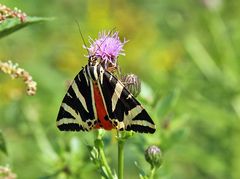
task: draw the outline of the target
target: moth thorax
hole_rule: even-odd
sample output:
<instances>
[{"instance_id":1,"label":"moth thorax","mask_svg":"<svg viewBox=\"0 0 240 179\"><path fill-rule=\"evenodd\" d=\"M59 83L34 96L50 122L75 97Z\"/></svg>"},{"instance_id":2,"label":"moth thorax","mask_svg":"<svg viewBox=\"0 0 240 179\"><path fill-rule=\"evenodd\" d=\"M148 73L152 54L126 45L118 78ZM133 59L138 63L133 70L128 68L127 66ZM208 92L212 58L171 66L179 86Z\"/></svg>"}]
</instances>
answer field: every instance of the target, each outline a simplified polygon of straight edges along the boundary
<instances>
[{"instance_id":1,"label":"moth thorax","mask_svg":"<svg viewBox=\"0 0 240 179\"><path fill-rule=\"evenodd\" d=\"M95 65L87 65L87 70L86 68L89 77L94 81L98 80L100 75L100 71L104 70L103 69L100 64L96 63Z\"/></svg>"}]
</instances>

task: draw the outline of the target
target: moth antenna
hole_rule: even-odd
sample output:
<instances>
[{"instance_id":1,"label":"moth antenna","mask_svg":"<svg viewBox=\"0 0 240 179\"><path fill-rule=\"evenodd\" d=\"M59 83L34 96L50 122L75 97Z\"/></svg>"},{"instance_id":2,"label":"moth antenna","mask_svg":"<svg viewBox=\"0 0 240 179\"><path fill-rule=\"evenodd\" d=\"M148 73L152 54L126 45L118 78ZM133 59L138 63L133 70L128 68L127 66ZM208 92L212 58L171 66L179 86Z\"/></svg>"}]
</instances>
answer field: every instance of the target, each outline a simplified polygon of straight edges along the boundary
<instances>
[{"instance_id":1,"label":"moth antenna","mask_svg":"<svg viewBox=\"0 0 240 179\"><path fill-rule=\"evenodd\" d=\"M77 20L75 19L76 24L77 24L80 35L86 49L88 53L88 57L90 55L89 50L88 51L87 46L82 33L80 26Z\"/></svg>"}]
</instances>

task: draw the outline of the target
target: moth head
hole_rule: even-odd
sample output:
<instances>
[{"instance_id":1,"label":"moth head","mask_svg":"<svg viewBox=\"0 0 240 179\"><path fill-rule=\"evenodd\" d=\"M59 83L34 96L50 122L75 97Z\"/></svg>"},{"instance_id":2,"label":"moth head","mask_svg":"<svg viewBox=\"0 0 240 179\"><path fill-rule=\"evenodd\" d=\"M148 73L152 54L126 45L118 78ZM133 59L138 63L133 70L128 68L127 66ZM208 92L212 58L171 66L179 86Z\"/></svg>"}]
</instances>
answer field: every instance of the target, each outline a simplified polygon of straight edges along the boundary
<instances>
[{"instance_id":1,"label":"moth head","mask_svg":"<svg viewBox=\"0 0 240 179\"><path fill-rule=\"evenodd\" d=\"M94 66L100 63L101 60L100 57L95 56L97 55L91 55L90 57L89 55L89 60L88 64L91 66Z\"/></svg>"}]
</instances>

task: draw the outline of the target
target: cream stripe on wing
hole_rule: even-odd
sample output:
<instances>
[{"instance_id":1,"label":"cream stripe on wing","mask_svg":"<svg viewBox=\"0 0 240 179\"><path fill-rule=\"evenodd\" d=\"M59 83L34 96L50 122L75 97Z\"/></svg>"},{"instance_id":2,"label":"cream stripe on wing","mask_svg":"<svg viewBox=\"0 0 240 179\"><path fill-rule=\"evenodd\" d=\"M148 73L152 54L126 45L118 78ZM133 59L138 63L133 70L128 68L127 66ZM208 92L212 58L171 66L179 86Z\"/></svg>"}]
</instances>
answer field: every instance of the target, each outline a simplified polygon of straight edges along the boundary
<instances>
[{"instance_id":1,"label":"cream stripe on wing","mask_svg":"<svg viewBox=\"0 0 240 179\"><path fill-rule=\"evenodd\" d=\"M94 96L93 82L93 80L92 79L88 80L90 81L90 87L91 91L90 89L92 100L92 106L95 120L96 119L98 119L97 114L95 101Z\"/></svg>"},{"instance_id":2,"label":"cream stripe on wing","mask_svg":"<svg viewBox=\"0 0 240 179\"><path fill-rule=\"evenodd\" d=\"M95 80L99 80L98 79L97 66L96 65L94 66L94 70L93 73L94 71L94 76Z\"/></svg>"},{"instance_id":3,"label":"cream stripe on wing","mask_svg":"<svg viewBox=\"0 0 240 179\"><path fill-rule=\"evenodd\" d=\"M132 119L136 117L139 113L141 113L143 109L142 106L138 105L137 106L129 111L128 110L128 114L127 116L124 112L123 121L120 121L117 127L117 129L126 129L127 127L128 126L134 124L140 123L142 121L136 120L138 122L136 123L134 119L134 122Z\"/></svg>"},{"instance_id":4,"label":"cream stripe on wing","mask_svg":"<svg viewBox=\"0 0 240 179\"><path fill-rule=\"evenodd\" d=\"M78 124L80 123L74 119L68 118L63 118L58 121L57 122L58 127L59 126L63 124L69 124L69 123L73 124L77 123Z\"/></svg>"},{"instance_id":5,"label":"cream stripe on wing","mask_svg":"<svg viewBox=\"0 0 240 179\"><path fill-rule=\"evenodd\" d=\"M142 112L143 108L141 105L137 105L135 108L131 109L128 113L128 115L125 115L125 113L124 113L124 117L122 122L119 122L119 127L118 125L119 130L121 128L126 129L128 125L129 126L134 125L147 126L152 128L155 129L155 125L143 119L135 120L131 120L134 118L139 114Z\"/></svg>"},{"instance_id":6,"label":"cream stripe on wing","mask_svg":"<svg viewBox=\"0 0 240 179\"><path fill-rule=\"evenodd\" d=\"M67 118L63 118L58 121L57 120L57 125L65 124L74 123L81 125L84 128L88 128L87 124L83 122L80 115L78 115L74 109L65 103L61 103L63 104L61 105L65 111L71 114L75 119Z\"/></svg>"},{"instance_id":7,"label":"cream stripe on wing","mask_svg":"<svg viewBox=\"0 0 240 179\"><path fill-rule=\"evenodd\" d=\"M141 113L143 109L142 106L138 105L137 106L128 111L128 115L127 116L124 112L123 122L128 125L133 123L132 119L136 117L137 115Z\"/></svg>"},{"instance_id":8,"label":"cream stripe on wing","mask_svg":"<svg viewBox=\"0 0 240 179\"><path fill-rule=\"evenodd\" d=\"M116 105L118 101L119 100L124 87L119 81L118 83L117 81L116 86L114 90L114 94L112 96L112 100L111 98L112 104L112 111L114 111L116 107Z\"/></svg>"},{"instance_id":9,"label":"cream stripe on wing","mask_svg":"<svg viewBox=\"0 0 240 179\"><path fill-rule=\"evenodd\" d=\"M147 121L143 120L136 120L132 121L130 125L135 125L146 126L154 129L157 127L155 125Z\"/></svg>"},{"instance_id":10,"label":"cream stripe on wing","mask_svg":"<svg viewBox=\"0 0 240 179\"><path fill-rule=\"evenodd\" d=\"M67 97L68 95L71 99L72 97L69 92L67 92Z\"/></svg>"},{"instance_id":11,"label":"cream stripe on wing","mask_svg":"<svg viewBox=\"0 0 240 179\"><path fill-rule=\"evenodd\" d=\"M86 103L85 98L84 98L79 90L77 85L75 81L73 81L72 86L73 89L77 97L80 101L86 111L89 113Z\"/></svg>"},{"instance_id":12,"label":"cream stripe on wing","mask_svg":"<svg viewBox=\"0 0 240 179\"><path fill-rule=\"evenodd\" d=\"M83 68L83 73L88 86L89 86L89 78L88 80L85 68ZM78 78L80 79L79 76Z\"/></svg>"},{"instance_id":13,"label":"cream stripe on wing","mask_svg":"<svg viewBox=\"0 0 240 179\"><path fill-rule=\"evenodd\" d=\"M103 84L103 78L104 70L101 66L100 69L100 74L99 72L100 78L99 76L100 80L100 83Z\"/></svg>"}]
</instances>

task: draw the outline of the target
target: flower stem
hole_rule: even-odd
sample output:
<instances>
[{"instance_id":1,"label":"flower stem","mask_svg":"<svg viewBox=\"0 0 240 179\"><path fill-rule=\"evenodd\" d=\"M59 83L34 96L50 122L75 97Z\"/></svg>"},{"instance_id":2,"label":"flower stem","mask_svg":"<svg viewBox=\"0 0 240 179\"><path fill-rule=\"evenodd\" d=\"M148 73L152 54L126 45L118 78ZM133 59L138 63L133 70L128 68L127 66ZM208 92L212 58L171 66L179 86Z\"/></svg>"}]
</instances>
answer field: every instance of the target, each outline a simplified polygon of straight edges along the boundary
<instances>
[{"instance_id":1,"label":"flower stem","mask_svg":"<svg viewBox=\"0 0 240 179\"><path fill-rule=\"evenodd\" d=\"M118 179L123 179L123 175L124 161L124 148L125 140L122 140L121 137L120 132L118 132Z\"/></svg>"},{"instance_id":2,"label":"flower stem","mask_svg":"<svg viewBox=\"0 0 240 179\"><path fill-rule=\"evenodd\" d=\"M150 173L149 179L154 179L154 176L156 171L156 167L152 167Z\"/></svg>"},{"instance_id":3,"label":"flower stem","mask_svg":"<svg viewBox=\"0 0 240 179\"><path fill-rule=\"evenodd\" d=\"M102 163L105 168L107 172L107 174L109 178L109 179L113 179L112 173L110 168L108 164L104 153L103 148L99 148L99 153L102 160Z\"/></svg>"},{"instance_id":4,"label":"flower stem","mask_svg":"<svg viewBox=\"0 0 240 179\"><path fill-rule=\"evenodd\" d=\"M102 138L103 134L100 130L98 130L97 135L95 141L95 145L98 150L100 158L101 163L101 167L102 166L106 169L103 171L108 177L108 179L112 179L114 178L111 170L106 159L106 158L103 148L104 147L103 140Z\"/></svg>"}]
</instances>

